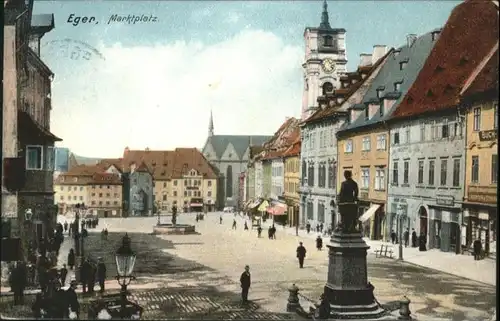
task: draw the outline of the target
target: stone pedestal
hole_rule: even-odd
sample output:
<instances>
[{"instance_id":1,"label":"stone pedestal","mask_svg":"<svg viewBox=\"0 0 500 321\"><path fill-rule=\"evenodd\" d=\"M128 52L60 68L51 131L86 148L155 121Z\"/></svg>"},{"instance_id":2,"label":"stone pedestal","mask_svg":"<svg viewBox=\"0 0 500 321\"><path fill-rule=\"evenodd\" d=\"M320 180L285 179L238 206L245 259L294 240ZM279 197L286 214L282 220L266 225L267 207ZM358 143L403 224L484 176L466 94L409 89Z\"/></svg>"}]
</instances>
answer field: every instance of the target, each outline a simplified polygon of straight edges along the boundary
<instances>
[{"instance_id":1,"label":"stone pedestal","mask_svg":"<svg viewBox=\"0 0 500 321\"><path fill-rule=\"evenodd\" d=\"M364 241L360 232L352 230L336 230L327 245L329 249L329 264L327 284L325 285L324 294L330 305L330 314L329 318L336 319L376 319L385 315L386 311L382 309L376 301L373 293L374 287L368 282L367 273L367 263L366 258L369 247ZM348 211L357 211L356 207L350 206ZM352 213L343 213L349 215L356 215L356 212Z\"/></svg>"}]
</instances>

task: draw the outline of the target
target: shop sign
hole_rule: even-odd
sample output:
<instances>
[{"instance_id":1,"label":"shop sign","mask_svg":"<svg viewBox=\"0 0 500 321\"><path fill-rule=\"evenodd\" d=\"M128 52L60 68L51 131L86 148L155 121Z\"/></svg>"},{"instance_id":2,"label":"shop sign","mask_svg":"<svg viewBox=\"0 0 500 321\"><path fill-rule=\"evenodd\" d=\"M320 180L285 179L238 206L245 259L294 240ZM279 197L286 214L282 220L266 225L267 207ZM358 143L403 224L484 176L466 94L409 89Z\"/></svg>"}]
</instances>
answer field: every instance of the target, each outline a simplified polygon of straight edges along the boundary
<instances>
[{"instance_id":1,"label":"shop sign","mask_svg":"<svg viewBox=\"0 0 500 321\"><path fill-rule=\"evenodd\" d=\"M492 203L496 204L497 202L497 192L496 187L484 186L477 186L471 185L469 186L468 197L468 201L472 202L483 203Z\"/></svg>"},{"instance_id":2,"label":"shop sign","mask_svg":"<svg viewBox=\"0 0 500 321\"><path fill-rule=\"evenodd\" d=\"M480 141L490 141L497 140L497 130L488 130L484 131L480 131L479 133L479 137Z\"/></svg>"},{"instance_id":3,"label":"shop sign","mask_svg":"<svg viewBox=\"0 0 500 321\"><path fill-rule=\"evenodd\" d=\"M439 196L439 194L436 199L436 203L437 205L446 206L454 206L454 197L452 196L447 196L443 195Z\"/></svg>"}]
</instances>

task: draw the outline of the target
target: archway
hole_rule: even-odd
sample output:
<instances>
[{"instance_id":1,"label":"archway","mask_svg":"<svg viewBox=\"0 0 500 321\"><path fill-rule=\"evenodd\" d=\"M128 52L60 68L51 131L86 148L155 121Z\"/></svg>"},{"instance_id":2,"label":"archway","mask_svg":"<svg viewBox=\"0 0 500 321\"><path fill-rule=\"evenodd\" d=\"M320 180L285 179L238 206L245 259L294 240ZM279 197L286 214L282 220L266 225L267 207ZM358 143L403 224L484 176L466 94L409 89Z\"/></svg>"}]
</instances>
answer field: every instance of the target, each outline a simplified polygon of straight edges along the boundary
<instances>
[{"instance_id":1,"label":"archway","mask_svg":"<svg viewBox=\"0 0 500 321\"><path fill-rule=\"evenodd\" d=\"M425 233L423 234L427 235L428 219L428 213L424 206L421 206L418 211L420 219L420 233Z\"/></svg>"}]
</instances>

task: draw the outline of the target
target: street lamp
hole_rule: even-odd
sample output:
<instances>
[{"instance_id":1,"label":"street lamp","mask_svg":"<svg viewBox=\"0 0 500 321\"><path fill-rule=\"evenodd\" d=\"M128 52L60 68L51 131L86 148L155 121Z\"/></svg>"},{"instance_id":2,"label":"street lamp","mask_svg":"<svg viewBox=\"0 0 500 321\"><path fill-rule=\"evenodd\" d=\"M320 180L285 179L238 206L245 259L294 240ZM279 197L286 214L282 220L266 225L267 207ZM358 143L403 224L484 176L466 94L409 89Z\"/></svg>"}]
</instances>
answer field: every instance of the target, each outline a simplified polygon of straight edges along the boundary
<instances>
[{"instance_id":1,"label":"street lamp","mask_svg":"<svg viewBox=\"0 0 500 321\"><path fill-rule=\"evenodd\" d=\"M399 219L399 243L398 260L403 260L403 219L405 218L405 214L402 212L402 208L400 207L398 207L398 211L397 215Z\"/></svg>"},{"instance_id":2,"label":"street lamp","mask_svg":"<svg viewBox=\"0 0 500 321\"><path fill-rule=\"evenodd\" d=\"M127 233L122 239L122 244L118 249L115 255L116 264L118 276L117 274L116 278L118 283L121 287L121 312L122 320L126 318L127 294L127 287L130 283L135 278L132 274L136 259L136 255L131 248L131 242L130 238Z\"/></svg>"}]
</instances>

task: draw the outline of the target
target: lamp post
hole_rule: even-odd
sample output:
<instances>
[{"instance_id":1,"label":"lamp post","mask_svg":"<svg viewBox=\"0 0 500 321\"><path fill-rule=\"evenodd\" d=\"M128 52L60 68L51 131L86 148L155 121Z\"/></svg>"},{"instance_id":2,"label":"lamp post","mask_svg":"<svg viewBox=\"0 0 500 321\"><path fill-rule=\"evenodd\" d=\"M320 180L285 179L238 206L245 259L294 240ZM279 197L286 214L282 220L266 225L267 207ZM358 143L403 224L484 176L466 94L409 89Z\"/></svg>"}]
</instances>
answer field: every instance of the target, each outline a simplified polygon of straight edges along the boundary
<instances>
[{"instance_id":1,"label":"lamp post","mask_svg":"<svg viewBox=\"0 0 500 321\"><path fill-rule=\"evenodd\" d=\"M131 248L131 240L126 233L122 239L122 243L116 252L115 257L118 276L117 274L116 278L118 283L121 287L121 315L122 319L127 319L127 314L126 310L127 308L127 287L130 283L135 278L132 274L136 259L136 255Z\"/></svg>"},{"instance_id":2,"label":"lamp post","mask_svg":"<svg viewBox=\"0 0 500 321\"><path fill-rule=\"evenodd\" d=\"M157 224L159 227L160 223L160 202L158 201L156 201L156 205L157 219Z\"/></svg>"},{"instance_id":3,"label":"lamp post","mask_svg":"<svg viewBox=\"0 0 500 321\"><path fill-rule=\"evenodd\" d=\"M402 212L402 208L398 207L398 211L397 215L399 219L399 243L398 260L403 260L403 220L405 217L404 213Z\"/></svg>"},{"instance_id":4,"label":"lamp post","mask_svg":"<svg viewBox=\"0 0 500 321\"><path fill-rule=\"evenodd\" d=\"M331 230L333 231L335 229L336 213L334 207L335 209L336 204L334 199L333 197L330 203L331 211Z\"/></svg>"}]
</instances>

